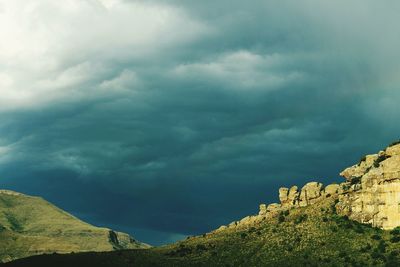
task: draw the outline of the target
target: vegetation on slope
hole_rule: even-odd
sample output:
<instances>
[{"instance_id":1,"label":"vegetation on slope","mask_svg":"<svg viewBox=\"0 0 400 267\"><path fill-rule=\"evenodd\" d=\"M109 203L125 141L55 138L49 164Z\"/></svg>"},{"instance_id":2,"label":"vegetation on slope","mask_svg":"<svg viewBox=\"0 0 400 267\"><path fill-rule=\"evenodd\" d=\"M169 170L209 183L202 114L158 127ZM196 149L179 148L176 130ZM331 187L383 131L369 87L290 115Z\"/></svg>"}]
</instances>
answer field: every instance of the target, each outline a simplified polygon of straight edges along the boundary
<instances>
[{"instance_id":1,"label":"vegetation on slope","mask_svg":"<svg viewBox=\"0 0 400 267\"><path fill-rule=\"evenodd\" d=\"M5 266L29 266L33 265L48 266L372 266L400 266L400 229L385 231L352 221L345 217L337 216L335 208L336 198L330 197L315 204L301 208L296 208L279 213L261 222L249 224L240 228L230 228L196 237L191 237L186 240L167 246L145 250L132 250L104 253L86 253L63 255L51 255L32 257L12 262Z\"/></svg>"},{"instance_id":2,"label":"vegetation on slope","mask_svg":"<svg viewBox=\"0 0 400 267\"><path fill-rule=\"evenodd\" d=\"M64 253L86 251L108 251L120 248L139 248L144 247L144 245L131 239L127 234L120 233L116 233L109 229L95 227L80 220L49 203L41 198L28 196L8 191L1 191L0 196L0 261L8 261L19 258L39 254L57 252ZM119 240L112 239L113 235L118 235Z\"/></svg>"}]
</instances>

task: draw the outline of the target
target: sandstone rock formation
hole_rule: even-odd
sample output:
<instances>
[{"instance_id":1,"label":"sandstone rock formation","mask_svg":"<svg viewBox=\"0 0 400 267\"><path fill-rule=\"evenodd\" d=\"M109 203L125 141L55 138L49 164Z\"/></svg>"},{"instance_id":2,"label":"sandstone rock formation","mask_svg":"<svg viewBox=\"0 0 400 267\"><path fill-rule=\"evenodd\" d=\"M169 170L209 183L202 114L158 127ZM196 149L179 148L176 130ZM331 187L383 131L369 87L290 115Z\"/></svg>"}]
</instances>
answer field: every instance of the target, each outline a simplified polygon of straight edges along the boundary
<instances>
[{"instance_id":1,"label":"sandstone rock formation","mask_svg":"<svg viewBox=\"0 0 400 267\"><path fill-rule=\"evenodd\" d=\"M297 186L292 186L290 189L286 188L280 188L279 191L279 198L282 206L285 207L289 207L297 203L299 199L299 195L298 188Z\"/></svg>"},{"instance_id":2,"label":"sandstone rock formation","mask_svg":"<svg viewBox=\"0 0 400 267\"><path fill-rule=\"evenodd\" d=\"M245 227L255 222L260 221L268 217L276 216L281 212L288 209L304 207L315 203L325 198L330 197L337 199L336 209L338 214L347 216L351 219L363 223L370 224L375 227L386 229L391 229L400 226L400 141L379 152L380 153L365 156L359 163L344 170L339 174L347 180L340 184L330 184L324 188L322 184L318 182L310 182L303 186L299 193L297 185L290 188L283 187L279 189L279 197L280 203L265 204L261 204L258 215L252 216L248 216L239 221L235 221L227 226L220 227L217 231L224 230L228 228Z\"/></svg>"},{"instance_id":3,"label":"sandstone rock formation","mask_svg":"<svg viewBox=\"0 0 400 267\"><path fill-rule=\"evenodd\" d=\"M267 211L267 209L266 204L260 204L259 209L259 215L262 216L266 215Z\"/></svg>"},{"instance_id":4,"label":"sandstone rock formation","mask_svg":"<svg viewBox=\"0 0 400 267\"><path fill-rule=\"evenodd\" d=\"M324 190L324 192L326 196L327 197L331 197L329 196L335 195L339 192L340 188L340 185L336 184L331 184L327 186L326 186Z\"/></svg>"},{"instance_id":5,"label":"sandstone rock formation","mask_svg":"<svg viewBox=\"0 0 400 267\"><path fill-rule=\"evenodd\" d=\"M310 182L303 186L303 187L300 194L299 205L302 206L306 206L314 203L320 198L323 185L321 183L315 182Z\"/></svg>"},{"instance_id":6,"label":"sandstone rock formation","mask_svg":"<svg viewBox=\"0 0 400 267\"><path fill-rule=\"evenodd\" d=\"M391 229L400 226L400 144L396 144L376 154L372 155L368 155L358 164L350 167L344 170L341 175L346 178L347 182L343 184L345 190L339 197L338 210L341 214L346 215L351 219L385 229Z\"/></svg>"}]
</instances>

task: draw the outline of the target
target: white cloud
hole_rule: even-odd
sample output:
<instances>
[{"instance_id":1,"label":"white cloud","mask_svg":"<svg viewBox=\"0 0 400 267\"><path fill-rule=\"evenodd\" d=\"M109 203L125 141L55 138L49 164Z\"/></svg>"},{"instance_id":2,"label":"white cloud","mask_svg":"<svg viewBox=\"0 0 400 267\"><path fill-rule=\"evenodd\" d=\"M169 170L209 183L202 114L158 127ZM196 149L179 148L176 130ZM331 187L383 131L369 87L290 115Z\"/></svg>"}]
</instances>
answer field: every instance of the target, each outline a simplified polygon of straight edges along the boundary
<instances>
[{"instance_id":1,"label":"white cloud","mask_svg":"<svg viewBox=\"0 0 400 267\"><path fill-rule=\"evenodd\" d=\"M90 81L94 87L102 83L101 78L104 74L113 75L113 64L153 57L169 48L191 42L209 30L205 25L188 17L183 10L165 5L145 3L141 1L97 0L67 0L63 1L37 0L28 1L20 0L0 0L0 111L39 106L58 99L77 95L75 91L79 90L78 97L86 97L81 87Z\"/></svg>"},{"instance_id":2,"label":"white cloud","mask_svg":"<svg viewBox=\"0 0 400 267\"><path fill-rule=\"evenodd\" d=\"M139 78L137 74L133 71L124 69L119 75L108 80L104 80L100 85L100 89L101 88L105 90L121 90L128 89L133 86L138 86L140 82L139 83Z\"/></svg>"},{"instance_id":3,"label":"white cloud","mask_svg":"<svg viewBox=\"0 0 400 267\"><path fill-rule=\"evenodd\" d=\"M279 67L288 62L288 56L278 54L264 55L256 54L245 50L241 50L222 55L217 58L208 61L179 65L172 70L170 74L174 77L181 79L189 79L193 80L200 79L205 81L209 80L226 84L231 88L248 89L255 89L253 88L272 90L277 89L288 83L298 81L304 76L298 71L280 71Z\"/></svg>"}]
</instances>

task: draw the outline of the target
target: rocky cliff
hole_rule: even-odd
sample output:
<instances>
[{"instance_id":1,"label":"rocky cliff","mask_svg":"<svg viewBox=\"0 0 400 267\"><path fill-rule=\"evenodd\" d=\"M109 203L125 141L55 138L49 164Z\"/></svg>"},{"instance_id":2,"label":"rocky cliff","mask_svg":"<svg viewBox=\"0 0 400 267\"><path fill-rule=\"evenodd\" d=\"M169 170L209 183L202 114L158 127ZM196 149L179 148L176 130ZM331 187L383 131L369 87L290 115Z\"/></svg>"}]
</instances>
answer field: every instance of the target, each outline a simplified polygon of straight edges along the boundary
<instances>
[{"instance_id":1,"label":"rocky cliff","mask_svg":"<svg viewBox=\"0 0 400 267\"><path fill-rule=\"evenodd\" d=\"M372 155L365 156L359 163L344 170L341 175L347 179L343 186L343 192L339 197L339 202L337 205L338 210L341 214L348 215L351 219L385 229L391 229L400 226L400 144L396 143L382 151Z\"/></svg>"},{"instance_id":2,"label":"rocky cliff","mask_svg":"<svg viewBox=\"0 0 400 267\"><path fill-rule=\"evenodd\" d=\"M221 226L216 232L229 228L244 227L255 222L259 222L271 217L273 217L287 210L298 207L306 207L327 198L336 198L336 210L339 215L348 216L350 219L384 229L392 229L400 226L400 142L395 142L384 150L374 154L363 157L359 163L346 169L339 174L347 180L339 184L331 184L324 187L320 182L310 182L305 185L299 190L297 186L293 186L289 188L284 187L279 189L279 197L280 203L274 203L267 205L261 203L258 215L248 216L239 221L233 222L227 226Z\"/></svg>"}]
</instances>

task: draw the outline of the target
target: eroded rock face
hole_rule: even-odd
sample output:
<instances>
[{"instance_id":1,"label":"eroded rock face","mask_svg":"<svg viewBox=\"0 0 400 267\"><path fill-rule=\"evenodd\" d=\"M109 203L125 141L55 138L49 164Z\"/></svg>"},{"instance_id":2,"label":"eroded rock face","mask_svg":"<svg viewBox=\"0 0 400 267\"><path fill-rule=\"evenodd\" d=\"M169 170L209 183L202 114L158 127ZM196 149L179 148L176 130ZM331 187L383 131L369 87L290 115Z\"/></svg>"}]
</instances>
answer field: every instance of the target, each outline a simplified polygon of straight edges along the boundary
<instances>
[{"instance_id":1,"label":"eroded rock face","mask_svg":"<svg viewBox=\"0 0 400 267\"><path fill-rule=\"evenodd\" d=\"M217 231L221 231L229 228L246 227L255 222L259 222L268 217L272 217L276 216L281 212L289 209L308 206L328 197L333 197L337 199L336 209L338 214L347 216L351 219L363 223L367 223L379 228L390 229L400 226L400 143L391 146L379 153L365 156L359 163L346 169L339 174L347 180L340 184L332 184L328 185L324 188L322 184L318 182L308 182L299 192L297 185L290 188L283 187L279 189L279 197L280 203L265 204L261 204L258 215L252 216L248 216L239 221L233 222L227 226L220 227Z\"/></svg>"},{"instance_id":2,"label":"eroded rock face","mask_svg":"<svg viewBox=\"0 0 400 267\"><path fill-rule=\"evenodd\" d=\"M315 203L321 195L322 187L323 186L321 183L315 182L309 182L303 187L300 194L299 205L302 206L306 206L310 204Z\"/></svg>"},{"instance_id":3,"label":"eroded rock face","mask_svg":"<svg viewBox=\"0 0 400 267\"><path fill-rule=\"evenodd\" d=\"M279 189L279 197L281 204L282 207L289 207L294 205L298 203L299 197L298 187L296 186L292 186L290 189L288 188L283 187Z\"/></svg>"},{"instance_id":4,"label":"eroded rock face","mask_svg":"<svg viewBox=\"0 0 400 267\"><path fill-rule=\"evenodd\" d=\"M334 195L338 193L340 189L340 185L336 184L333 184L326 186L324 190L325 196L328 197Z\"/></svg>"},{"instance_id":5,"label":"eroded rock face","mask_svg":"<svg viewBox=\"0 0 400 267\"><path fill-rule=\"evenodd\" d=\"M266 215L267 211L267 207L266 204L260 204L259 209L259 215L261 216Z\"/></svg>"},{"instance_id":6,"label":"eroded rock face","mask_svg":"<svg viewBox=\"0 0 400 267\"><path fill-rule=\"evenodd\" d=\"M391 229L400 226L400 144L389 147L384 151L381 151L377 154L367 156L358 164L345 169L341 174L348 181L344 185L346 190L340 195L337 207L338 212L349 217L351 219L385 229Z\"/></svg>"}]
</instances>

